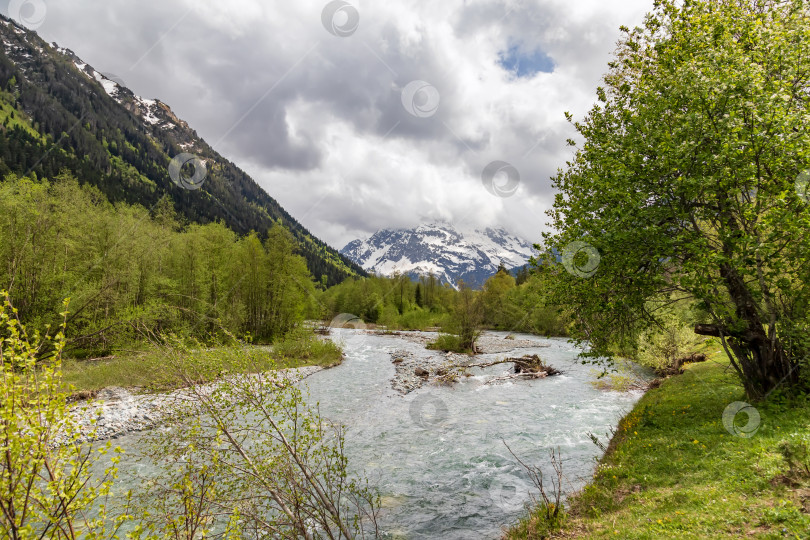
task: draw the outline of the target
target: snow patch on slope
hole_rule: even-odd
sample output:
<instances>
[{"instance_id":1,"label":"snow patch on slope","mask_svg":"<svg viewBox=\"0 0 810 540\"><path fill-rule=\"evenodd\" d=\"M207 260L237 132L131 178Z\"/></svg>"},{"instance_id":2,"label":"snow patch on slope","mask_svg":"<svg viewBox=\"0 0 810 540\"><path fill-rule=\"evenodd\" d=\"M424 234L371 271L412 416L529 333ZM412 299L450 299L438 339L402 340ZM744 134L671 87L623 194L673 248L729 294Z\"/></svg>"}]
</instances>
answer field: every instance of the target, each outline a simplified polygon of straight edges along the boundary
<instances>
[{"instance_id":1,"label":"snow patch on slope","mask_svg":"<svg viewBox=\"0 0 810 540\"><path fill-rule=\"evenodd\" d=\"M117 94L119 87L117 83L109 79L102 74L94 70L93 73L94 78L101 84L105 91L109 96L113 97Z\"/></svg>"}]
</instances>

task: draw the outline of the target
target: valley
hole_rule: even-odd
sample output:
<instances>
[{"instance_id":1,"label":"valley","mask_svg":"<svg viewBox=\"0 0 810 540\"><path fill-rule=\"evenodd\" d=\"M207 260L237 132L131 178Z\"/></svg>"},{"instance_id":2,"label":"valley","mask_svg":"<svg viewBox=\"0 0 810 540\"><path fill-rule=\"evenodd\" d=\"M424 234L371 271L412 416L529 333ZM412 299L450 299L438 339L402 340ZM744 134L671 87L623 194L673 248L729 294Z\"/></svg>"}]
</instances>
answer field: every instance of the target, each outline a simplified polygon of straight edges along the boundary
<instances>
[{"instance_id":1,"label":"valley","mask_svg":"<svg viewBox=\"0 0 810 540\"><path fill-rule=\"evenodd\" d=\"M346 0L281 3L163 2L13 0L0 16L0 538L16 540L266 538L303 539L808 538L810 523L810 136L804 127L810 112L810 1L636 0L572 4L502 2L498 0L361 4Z\"/></svg>"}]
</instances>

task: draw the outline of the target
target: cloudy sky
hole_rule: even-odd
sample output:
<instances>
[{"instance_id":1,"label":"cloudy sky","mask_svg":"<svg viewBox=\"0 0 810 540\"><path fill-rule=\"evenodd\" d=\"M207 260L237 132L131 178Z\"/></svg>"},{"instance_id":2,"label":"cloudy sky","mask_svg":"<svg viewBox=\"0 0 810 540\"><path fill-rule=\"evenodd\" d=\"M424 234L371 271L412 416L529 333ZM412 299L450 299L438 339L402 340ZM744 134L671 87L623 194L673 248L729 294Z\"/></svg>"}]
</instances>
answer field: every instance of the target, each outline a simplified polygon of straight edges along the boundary
<instances>
[{"instance_id":1,"label":"cloudy sky","mask_svg":"<svg viewBox=\"0 0 810 540\"><path fill-rule=\"evenodd\" d=\"M165 102L217 150L245 170L314 234L336 247L385 227L405 227L442 218L462 226L501 226L535 242L548 219L544 213L554 199L550 178L573 153L564 141L575 134L562 115L567 110L580 119L595 101L595 92L619 35L619 25L639 25L652 0L391 0L387 1L261 0L0 0L13 17L32 19L43 38L70 49L101 72L117 74L136 94Z\"/></svg>"}]
</instances>

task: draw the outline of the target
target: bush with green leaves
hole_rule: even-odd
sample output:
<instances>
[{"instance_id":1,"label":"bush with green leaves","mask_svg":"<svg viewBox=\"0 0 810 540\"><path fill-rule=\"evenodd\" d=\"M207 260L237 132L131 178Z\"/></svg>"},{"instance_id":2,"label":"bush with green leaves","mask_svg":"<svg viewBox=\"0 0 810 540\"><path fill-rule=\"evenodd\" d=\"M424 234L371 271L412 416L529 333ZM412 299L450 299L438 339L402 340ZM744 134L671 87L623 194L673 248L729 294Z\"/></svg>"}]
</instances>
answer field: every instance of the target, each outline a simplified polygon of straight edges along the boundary
<instances>
[{"instance_id":1,"label":"bush with green leaves","mask_svg":"<svg viewBox=\"0 0 810 540\"><path fill-rule=\"evenodd\" d=\"M658 371L665 371L676 366L677 361L695 351L705 339L694 332L694 328L685 319L686 315L685 310L677 310L668 305L658 316L658 324L651 327L642 332L638 340L638 348L634 359L637 363L654 369Z\"/></svg>"},{"instance_id":2,"label":"bush with green leaves","mask_svg":"<svg viewBox=\"0 0 810 540\"><path fill-rule=\"evenodd\" d=\"M0 356L2 375L0 390L0 524L0 536L14 540L43 539L113 538L119 528L128 518L126 510L117 517L111 517L108 506L117 472L118 455L108 456L111 444L100 446L84 443L75 416L68 410L67 397L61 378L61 355L65 344L64 323L53 336L29 335L4 292L5 302L0 308ZM101 468L107 460L109 464L99 476L92 471ZM126 507L127 496L120 494L119 502Z\"/></svg>"},{"instance_id":3,"label":"bush with green leaves","mask_svg":"<svg viewBox=\"0 0 810 540\"><path fill-rule=\"evenodd\" d=\"M468 353L472 351L463 345L459 336L451 334L447 334L441 333L434 341L426 343L426 348L432 350L437 350L447 352Z\"/></svg>"}]
</instances>

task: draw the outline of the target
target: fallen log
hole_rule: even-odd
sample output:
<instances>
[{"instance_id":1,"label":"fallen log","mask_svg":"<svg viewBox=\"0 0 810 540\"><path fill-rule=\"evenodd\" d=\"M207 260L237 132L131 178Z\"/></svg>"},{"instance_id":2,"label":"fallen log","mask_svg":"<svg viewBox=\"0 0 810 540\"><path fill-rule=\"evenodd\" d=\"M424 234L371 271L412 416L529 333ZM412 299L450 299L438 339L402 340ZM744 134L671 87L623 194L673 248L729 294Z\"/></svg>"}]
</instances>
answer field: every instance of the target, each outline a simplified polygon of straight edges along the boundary
<instances>
[{"instance_id":1,"label":"fallen log","mask_svg":"<svg viewBox=\"0 0 810 540\"><path fill-rule=\"evenodd\" d=\"M529 355L519 358L514 357L485 363L467 364L457 367L468 368L484 368L507 363L514 364L513 372L515 374L530 378L539 378L561 374L561 371L551 366L545 364L541 358L536 355ZM543 375L531 377L539 374Z\"/></svg>"}]
</instances>

